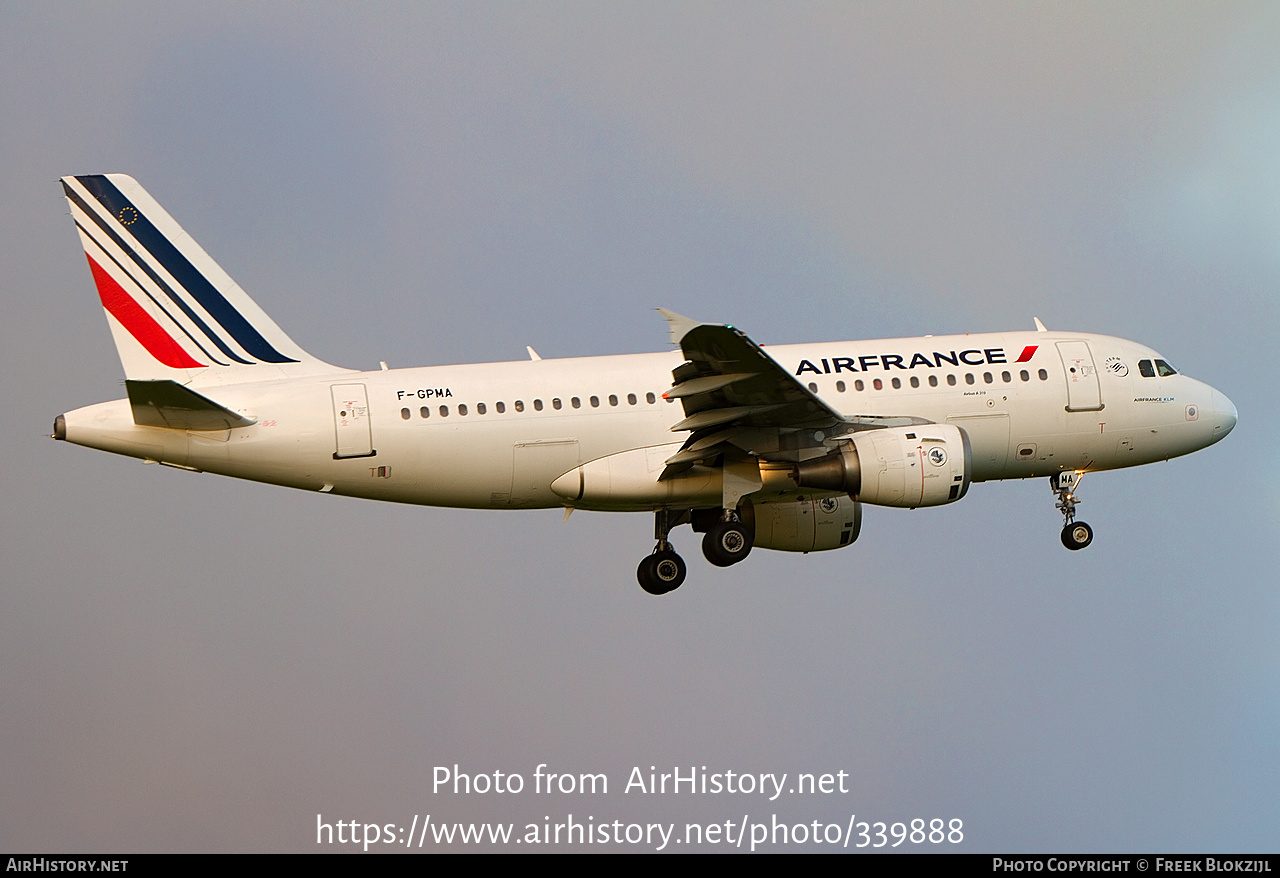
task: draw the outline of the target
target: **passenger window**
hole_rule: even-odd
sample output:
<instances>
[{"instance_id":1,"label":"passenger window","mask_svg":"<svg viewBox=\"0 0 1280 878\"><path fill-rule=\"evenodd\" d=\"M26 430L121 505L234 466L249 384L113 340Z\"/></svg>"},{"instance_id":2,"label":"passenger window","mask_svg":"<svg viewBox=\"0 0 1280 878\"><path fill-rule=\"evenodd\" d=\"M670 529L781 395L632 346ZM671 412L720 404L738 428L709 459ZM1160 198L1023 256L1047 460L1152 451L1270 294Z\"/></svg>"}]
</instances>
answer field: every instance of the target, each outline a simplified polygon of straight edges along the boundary
<instances>
[{"instance_id":1,"label":"passenger window","mask_svg":"<svg viewBox=\"0 0 1280 878\"><path fill-rule=\"evenodd\" d=\"M552 403L553 409L558 410L562 409L562 401L558 398L553 398Z\"/></svg>"},{"instance_id":2,"label":"passenger window","mask_svg":"<svg viewBox=\"0 0 1280 878\"><path fill-rule=\"evenodd\" d=\"M875 390L883 390L883 383L881 379L878 378L873 380L873 386Z\"/></svg>"},{"instance_id":3,"label":"passenger window","mask_svg":"<svg viewBox=\"0 0 1280 878\"><path fill-rule=\"evenodd\" d=\"M965 380L966 384L971 385L975 384L975 376L971 373L965 373Z\"/></svg>"},{"instance_id":4,"label":"passenger window","mask_svg":"<svg viewBox=\"0 0 1280 878\"><path fill-rule=\"evenodd\" d=\"M647 403L652 404L656 403L656 398L654 392L648 392L646 395L646 399Z\"/></svg>"},{"instance_id":5,"label":"passenger window","mask_svg":"<svg viewBox=\"0 0 1280 878\"><path fill-rule=\"evenodd\" d=\"M947 374L947 382L949 386L955 386L957 382L955 374Z\"/></svg>"},{"instance_id":6,"label":"passenger window","mask_svg":"<svg viewBox=\"0 0 1280 878\"><path fill-rule=\"evenodd\" d=\"M930 387L938 387L938 380L936 375L930 375L928 379Z\"/></svg>"},{"instance_id":7,"label":"passenger window","mask_svg":"<svg viewBox=\"0 0 1280 878\"><path fill-rule=\"evenodd\" d=\"M486 413L486 407L485 403L477 403L477 413L483 415Z\"/></svg>"},{"instance_id":8,"label":"passenger window","mask_svg":"<svg viewBox=\"0 0 1280 878\"><path fill-rule=\"evenodd\" d=\"M856 379L854 383L855 390L859 392L863 391L865 388L864 382L860 379Z\"/></svg>"},{"instance_id":9,"label":"passenger window","mask_svg":"<svg viewBox=\"0 0 1280 878\"><path fill-rule=\"evenodd\" d=\"M406 408L402 408L401 415L404 420L409 420L411 416L410 409Z\"/></svg>"},{"instance_id":10,"label":"passenger window","mask_svg":"<svg viewBox=\"0 0 1280 878\"><path fill-rule=\"evenodd\" d=\"M1020 377L1023 382L1028 382L1030 379L1029 371L1025 370L1020 370Z\"/></svg>"},{"instance_id":11,"label":"passenger window","mask_svg":"<svg viewBox=\"0 0 1280 878\"><path fill-rule=\"evenodd\" d=\"M524 404L522 400L516 400L514 403L514 407L516 412L524 412Z\"/></svg>"},{"instance_id":12,"label":"passenger window","mask_svg":"<svg viewBox=\"0 0 1280 878\"><path fill-rule=\"evenodd\" d=\"M609 397L609 404L612 406L618 406L618 397L612 393Z\"/></svg>"},{"instance_id":13,"label":"passenger window","mask_svg":"<svg viewBox=\"0 0 1280 878\"><path fill-rule=\"evenodd\" d=\"M501 414L505 412L505 403L499 400L495 405L496 412Z\"/></svg>"},{"instance_id":14,"label":"passenger window","mask_svg":"<svg viewBox=\"0 0 1280 878\"><path fill-rule=\"evenodd\" d=\"M571 404L574 409L577 409L581 407L581 399L575 396L571 398Z\"/></svg>"},{"instance_id":15,"label":"passenger window","mask_svg":"<svg viewBox=\"0 0 1280 878\"><path fill-rule=\"evenodd\" d=\"M989 384L993 383L993 375L989 372L985 372L983 375L984 383Z\"/></svg>"},{"instance_id":16,"label":"passenger window","mask_svg":"<svg viewBox=\"0 0 1280 878\"><path fill-rule=\"evenodd\" d=\"M891 382L894 389L901 389L901 381L898 377L894 377Z\"/></svg>"},{"instance_id":17,"label":"passenger window","mask_svg":"<svg viewBox=\"0 0 1280 878\"><path fill-rule=\"evenodd\" d=\"M1159 377L1166 377L1176 375L1178 372L1165 361L1161 359L1156 359L1155 364L1157 371Z\"/></svg>"},{"instance_id":18,"label":"passenger window","mask_svg":"<svg viewBox=\"0 0 1280 878\"><path fill-rule=\"evenodd\" d=\"M420 417L425 419L429 417L429 407L424 406L420 408Z\"/></svg>"},{"instance_id":19,"label":"passenger window","mask_svg":"<svg viewBox=\"0 0 1280 878\"><path fill-rule=\"evenodd\" d=\"M810 391L816 394L818 392L818 388L816 384L811 382L807 386Z\"/></svg>"},{"instance_id":20,"label":"passenger window","mask_svg":"<svg viewBox=\"0 0 1280 878\"><path fill-rule=\"evenodd\" d=\"M458 404L458 412L460 416L465 416L468 412L467 406L464 404Z\"/></svg>"},{"instance_id":21,"label":"passenger window","mask_svg":"<svg viewBox=\"0 0 1280 878\"><path fill-rule=\"evenodd\" d=\"M1012 376L1007 370L1002 373L1002 378L1003 382L1008 383L1012 382Z\"/></svg>"},{"instance_id":22,"label":"passenger window","mask_svg":"<svg viewBox=\"0 0 1280 878\"><path fill-rule=\"evenodd\" d=\"M633 392L627 395L628 404L633 406L636 405L638 401L636 396Z\"/></svg>"},{"instance_id":23,"label":"passenger window","mask_svg":"<svg viewBox=\"0 0 1280 878\"><path fill-rule=\"evenodd\" d=\"M1045 381L1048 379L1048 374L1046 370L1040 369L1038 372L1038 376L1040 380Z\"/></svg>"},{"instance_id":24,"label":"passenger window","mask_svg":"<svg viewBox=\"0 0 1280 878\"><path fill-rule=\"evenodd\" d=\"M591 406L594 408L599 407L599 397L592 395L589 400Z\"/></svg>"},{"instance_id":25,"label":"passenger window","mask_svg":"<svg viewBox=\"0 0 1280 878\"><path fill-rule=\"evenodd\" d=\"M841 380L836 382L836 386L837 392L843 393L846 391L846 387L845 382Z\"/></svg>"},{"instance_id":26,"label":"passenger window","mask_svg":"<svg viewBox=\"0 0 1280 878\"><path fill-rule=\"evenodd\" d=\"M443 405L439 407L439 413L441 417L447 417L449 413L448 407Z\"/></svg>"},{"instance_id":27,"label":"passenger window","mask_svg":"<svg viewBox=\"0 0 1280 878\"><path fill-rule=\"evenodd\" d=\"M910 379L910 384L912 388L918 388L920 385L919 378L913 375Z\"/></svg>"},{"instance_id":28,"label":"passenger window","mask_svg":"<svg viewBox=\"0 0 1280 878\"><path fill-rule=\"evenodd\" d=\"M541 399L535 399L533 403L535 411L542 411L544 406Z\"/></svg>"}]
</instances>

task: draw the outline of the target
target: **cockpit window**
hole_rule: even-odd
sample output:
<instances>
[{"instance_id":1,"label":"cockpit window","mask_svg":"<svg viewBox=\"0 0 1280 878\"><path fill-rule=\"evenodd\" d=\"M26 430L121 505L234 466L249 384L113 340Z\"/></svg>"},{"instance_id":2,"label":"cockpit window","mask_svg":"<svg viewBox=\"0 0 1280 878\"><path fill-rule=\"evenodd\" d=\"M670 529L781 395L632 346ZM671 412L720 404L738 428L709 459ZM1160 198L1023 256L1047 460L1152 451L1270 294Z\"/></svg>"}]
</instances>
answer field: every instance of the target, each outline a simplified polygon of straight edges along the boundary
<instances>
[{"instance_id":1,"label":"cockpit window","mask_svg":"<svg viewBox=\"0 0 1280 878\"><path fill-rule=\"evenodd\" d=\"M1155 372L1151 360L1147 359L1143 359L1138 362L1139 371L1142 377L1155 377Z\"/></svg>"},{"instance_id":2,"label":"cockpit window","mask_svg":"<svg viewBox=\"0 0 1280 878\"><path fill-rule=\"evenodd\" d=\"M1155 363L1157 371L1159 377L1165 377L1178 374L1176 373L1178 372L1165 361L1161 359L1156 359Z\"/></svg>"}]
</instances>

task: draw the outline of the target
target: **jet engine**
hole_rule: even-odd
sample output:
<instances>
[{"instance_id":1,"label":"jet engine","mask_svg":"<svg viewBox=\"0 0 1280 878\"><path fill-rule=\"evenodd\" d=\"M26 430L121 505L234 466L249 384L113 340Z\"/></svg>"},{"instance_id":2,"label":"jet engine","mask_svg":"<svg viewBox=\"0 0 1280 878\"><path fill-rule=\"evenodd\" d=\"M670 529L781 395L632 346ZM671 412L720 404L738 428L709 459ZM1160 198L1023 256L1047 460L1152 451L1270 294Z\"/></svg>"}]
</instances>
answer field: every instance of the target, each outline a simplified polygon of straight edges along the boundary
<instances>
[{"instance_id":1,"label":"jet engine","mask_svg":"<svg viewBox=\"0 0 1280 878\"><path fill-rule=\"evenodd\" d=\"M941 505L959 500L967 492L972 472L970 443L963 429L947 424L928 424L916 426L877 429L855 433L841 448L827 455L797 464L795 479L800 487L831 491L843 491L855 500L876 505L909 508Z\"/></svg>"},{"instance_id":2,"label":"jet engine","mask_svg":"<svg viewBox=\"0 0 1280 878\"><path fill-rule=\"evenodd\" d=\"M861 504L845 496L836 496L753 504L748 507L748 524L754 524L754 547L796 552L820 551L844 547L851 544L857 539L861 524Z\"/></svg>"}]
</instances>

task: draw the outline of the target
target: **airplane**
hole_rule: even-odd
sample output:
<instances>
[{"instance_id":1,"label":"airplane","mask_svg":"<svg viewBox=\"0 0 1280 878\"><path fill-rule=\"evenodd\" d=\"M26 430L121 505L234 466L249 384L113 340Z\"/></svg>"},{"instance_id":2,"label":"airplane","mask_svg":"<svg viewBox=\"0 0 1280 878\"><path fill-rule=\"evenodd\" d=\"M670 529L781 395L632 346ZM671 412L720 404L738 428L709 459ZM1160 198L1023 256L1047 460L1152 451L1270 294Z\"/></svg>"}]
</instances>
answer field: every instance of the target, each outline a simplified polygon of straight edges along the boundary
<instances>
[{"instance_id":1,"label":"airplane","mask_svg":"<svg viewBox=\"0 0 1280 878\"><path fill-rule=\"evenodd\" d=\"M851 546L859 536L863 505L912 508L958 503L974 482L1047 477L1064 521L1060 542L1073 551L1092 543L1092 527L1076 518L1077 486L1083 474L1165 460L1217 443L1235 427L1238 410L1222 392L1176 371L1162 355L1141 344L1099 334L1049 331L1037 318L1033 331L761 347L732 325L701 323L661 308L676 352L542 360L530 346L526 361L360 371L332 366L310 355L285 334L132 177L115 174L64 177L61 181L125 372L126 397L57 415L52 438L195 472L206 472L337 495L433 506L493 509L559 508L654 513L656 547L638 564L637 581L650 594L665 594L682 585L688 569L668 538L675 527L690 524L712 565L731 567L757 548L807 553Z\"/></svg>"}]
</instances>

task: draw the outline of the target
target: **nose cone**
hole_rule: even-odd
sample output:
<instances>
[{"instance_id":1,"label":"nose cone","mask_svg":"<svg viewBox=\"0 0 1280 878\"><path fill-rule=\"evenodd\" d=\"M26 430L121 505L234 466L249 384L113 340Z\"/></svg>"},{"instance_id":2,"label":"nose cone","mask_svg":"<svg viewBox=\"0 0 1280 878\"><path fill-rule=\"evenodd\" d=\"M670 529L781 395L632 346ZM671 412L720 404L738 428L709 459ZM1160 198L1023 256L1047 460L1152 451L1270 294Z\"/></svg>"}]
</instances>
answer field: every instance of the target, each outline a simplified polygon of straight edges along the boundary
<instances>
[{"instance_id":1,"label":"nose cone","mask_svg":"<svg viewBox=\"0 0 1280 878\"><path fill-rule=\"evenodd\" d=\"M1237 422L1237 410L1233 403L1223 394L1214 389L1211 395L1212 412L1211 417L1213 428L1212 442L1219 441L1232 431Z\"/></svg>"}]
</instances>

